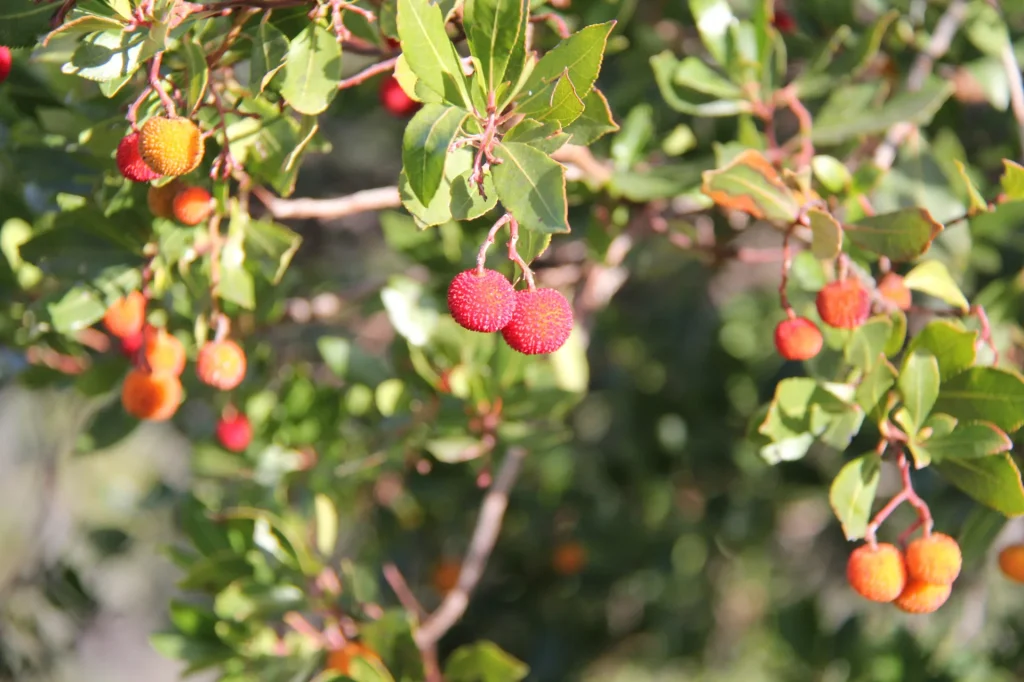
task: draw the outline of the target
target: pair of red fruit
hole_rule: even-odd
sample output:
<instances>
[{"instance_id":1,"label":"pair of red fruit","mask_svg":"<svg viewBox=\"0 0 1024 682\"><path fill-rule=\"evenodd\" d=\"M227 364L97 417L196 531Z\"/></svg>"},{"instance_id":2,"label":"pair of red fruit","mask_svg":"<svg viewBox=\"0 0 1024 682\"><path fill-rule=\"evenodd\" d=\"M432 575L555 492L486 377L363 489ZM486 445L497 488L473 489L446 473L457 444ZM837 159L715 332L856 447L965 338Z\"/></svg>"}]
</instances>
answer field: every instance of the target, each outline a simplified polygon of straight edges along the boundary
<instances>
[{"instance_id":1,"label":"pair of red fruit","mask_svg":"<svg viewBox=\"0 0 1024 682\"><path fill-rule=\"evenodd\" d=\"M505 276L494 270L479 268L462 272L455 277L449 286L447 299L450 312L457 323L468 330L487 333L500 331L507 344L513 349L526 355L547 354L558 350L570 336L573 325L572 310L566 298L556 290L548 288L516 290Z\"/></svg>"}]
</instances>

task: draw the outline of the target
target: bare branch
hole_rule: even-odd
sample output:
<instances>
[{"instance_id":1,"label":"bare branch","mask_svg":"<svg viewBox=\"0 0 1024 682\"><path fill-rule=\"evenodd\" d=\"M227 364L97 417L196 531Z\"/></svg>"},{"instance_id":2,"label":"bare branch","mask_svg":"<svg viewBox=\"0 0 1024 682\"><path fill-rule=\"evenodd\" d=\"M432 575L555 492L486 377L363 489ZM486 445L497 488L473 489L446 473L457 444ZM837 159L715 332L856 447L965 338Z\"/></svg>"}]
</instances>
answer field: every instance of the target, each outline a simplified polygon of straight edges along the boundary
<instances>
[{"instance_id":1,"label":"bare branch","mask_svg":"<svg viewBox=\"0 0 1024 682\"><path fill-rule=\"evenodd\" d=\"M1007 40L1000 55L1001 62L1006 75L1009 87L1011 108L1018 127L1019 142L1022 150L1022 158L1024 158L1024 83L1022 83L1022 75L1021 68L1017 61L1013 44Z\"/></svg>"},{"instance_id":2,"label":"bare branch","mask_svg":"<svg viewBox=\"0 0 1024 682\"><path fill-rule=\"evenodd\" d=\"M374 64L364 69L358 73L339 82L338 87L339 90L356 86L377 75L388 72L393 71L398 60L396 56Z\"/></svg>"},{"instance_id":3,"label":"bare branch","mask_svg":"<svg viewBox=\"0 0 1024 682\"><path fill-rule=\"evenodd\" d=\"M431 649L462 616L468 607L470 595L479 583L500 531L508 502L509 493L517 478L522 464L526 456L526 450L521 448L510 448L482 504L476 526L455 587L445 597L441 604L423 623L415 634L415 640L421 651Z\"/></svg>"},{"instance_id":4,"label":"bare branch","mask_svg":"<svg viewBox=\"0 0 1024 682\"><path fill-rule=\"evenodd\" d=\"M428 614L413 593L402 573L394 563L389 562L383 565L382 569L384 577L398 598L403 607L408 611L412 612L419 618L425 618Z\"/></svg>"},{"instance_id":5,"label":"bare branch","mask_svg":"<svg viewBox=\"0 0 1024 682\"><path fill-rule=\"evenodd\" d=\"M275 218L282 219L314 218L325 219L339 218L360 213L400 207L401 203L398 187L390 186L355 192L349 195L325 199L304 198L294 199L283 199L275 196L265 188L253 187L252 193L261 201Z\"/></svg>"}]
</instances>

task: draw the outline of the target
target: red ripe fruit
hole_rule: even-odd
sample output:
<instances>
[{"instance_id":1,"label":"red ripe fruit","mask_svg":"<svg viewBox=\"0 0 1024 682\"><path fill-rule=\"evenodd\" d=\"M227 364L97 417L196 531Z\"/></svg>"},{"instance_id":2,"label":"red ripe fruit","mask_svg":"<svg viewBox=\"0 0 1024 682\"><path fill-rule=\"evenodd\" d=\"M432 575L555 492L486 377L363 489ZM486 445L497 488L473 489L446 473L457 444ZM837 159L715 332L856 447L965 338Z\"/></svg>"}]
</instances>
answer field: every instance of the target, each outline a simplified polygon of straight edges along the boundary
<instances>
[{"instance_id":1,"label":"red ripe fruit","mask_svg":"<svg viewBox=\"0 0 1024 682\"><path fill-rule=\"evenodd\" d=\"M129 358L134 358L145 342L146 336L145 332L141 330L120 339L120 345L122 354Z\"/></svg>"},{"instance_id":2,"label":"red ripe fruit","mask_svg":"<svg viewBox=\"0 0 1024 682\"><path fill-rule=\"evenodd\" d=\"M247 362L244 350L234 341L228 340L210 342L204 345L198 353L196 368L197 374L201 381L220 390L231 390L240 384L244 378L247 367Z\"/></svg>"},{"instance_id":3,"label":"red ripe fruit","mask_svg":"<svg viewBox=\"0 0 1024 682\"><path fill-rule=\"evenodd\" d=\"M790 13L784 10L776 9L774 15L773 26L782 33L789 34L795 33L797 29L797 23Z\"/></svg>"},{"instance_id":4,"label":"red ripe fruit","mask_svg":"<svg viewBox=\"0 0 1024 682\"><path fill-rule=\"evenodd\" d=\"M404 91L395 77L388 75L381 83L379 95L382 106L393 115L399 117L407 117L412 115L421 108L421 103L410 98Z\"/></svg>"},{"instance_id":5,"label":"red ripe fruit","mask_svg":"<svg viewBox=\"0 0 1024 682\"><path fill-rule=\"evenodd\" d=\"M12 66L12 55L9 48L5 46L0 46L0 83L4 82L10 74Z\"/></svg>"},{"instance_id":6,"label":"red ripe fruit","mask_svg":"<svg viewBox=\"0 0 1024 682\"><path fill-rule=\"evenodd\" d=\"M508 279L497 271L486 269L481 273L473 269L459 273L452 281L449 287L447 297L449 310L457 323L466 329L479 332L495 332L506 326L512 319L516 304L516 293Z\"/></svg>"},{"instance_id":7,"label":"red ripe fruit","mask_svg":"<svg viewBox=\"0 0 1024 682\"><path fill-rule=\"evenodd\" d=\"M250 422L244 414L236 413L231 416L222 416L216 427L216 436L221 445L226 449L233 452L242 452L247 448L252 438L252 430Z\"/></svg>"},{"instance_id":8,"label":"red ripe fruit","mask_svg":"<svg viewBox=\"0 0 1024 682\"><path fill-rule=\"evenodd\" d=\"M212 196L207 190L200 187L188 187L177 193L172 200L172 210L174 218L179 222L188 226L195 226L208 219L212 211Z\"/></svg>"},{"instance_id":9,"label":"red ripe fruit","mask_svg":"<svg viewBox=\"0 0 1024 682\"><path fill-rule=\"evenodd\" d=\"M858 327L865 322L870 313L870 296L865 287L856 279L844 279L832 282L826 285L818 292L816 303L819 314L824 322L833 327L845 329L852 329Z\"/></svg>"},{"instance_id":10,"label":"red ripe fruit","mask_svg":"<svg viewBox=\"0 0 1024 682\"><path fill-rule=\"evenodd\" d=\"M521 290L516 292L515 311L509 324L502 329L502 334L505 340L512 349L527 355L552 353L560 348L569 337L573 327L572 309L564 296L554 289L543 288L534 290Z\"/></svg>"},{"instance_id":11,"label":"red ripe fruit","mask_svg":"<svg viewBox=\"0 0 1024 682\"><path fill-rule=\"evenodd\" d=\"M784 320L778 324L775 330L774 337L775 346L780 356L787 360L803 361L815 357L820 351L823 345L823 337L817 326L811 321L801 316Z\"/></svg>"},{"instance_id":12,"label":"red ripe fruit","mask_svg":"<svg viewBox=\"0 0 1024 682\"><path fill-rule=\"evenodd\" d=\"M123 176L135 182L148 182L161 177L161 175L148 166L142 157L139 148L139 133L133 131L119 142L116 153L116 163Z\"/></svg>"}]
</instances>

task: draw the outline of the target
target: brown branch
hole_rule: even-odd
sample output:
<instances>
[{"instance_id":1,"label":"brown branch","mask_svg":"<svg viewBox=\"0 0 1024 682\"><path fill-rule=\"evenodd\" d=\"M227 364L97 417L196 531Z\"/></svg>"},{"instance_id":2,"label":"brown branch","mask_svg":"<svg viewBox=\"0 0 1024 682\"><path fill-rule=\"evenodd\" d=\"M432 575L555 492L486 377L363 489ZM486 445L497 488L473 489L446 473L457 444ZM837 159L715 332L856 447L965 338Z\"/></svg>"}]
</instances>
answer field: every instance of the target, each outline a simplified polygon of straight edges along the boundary
<instances>
[{"instance_id":1,"label":"brown branch","mask_svg":"<svg viewBox=\"0 0 1024 682\"><path fill-rule=\"evenodd\" d=\"M275 196L265 188L253 186L252 192L276 219L293 219L308 218L331 219L367 212L382 210L401 206L401 198L397 187L393 186L358 191L345 196L323 199L306 198L292 199L283 199Z\"/></svg>"},{"instance_id":2,"label":"brown branch","mask_svg":"<svg viewBox=\"0 0 1024 682\"><path fill-rule=\"evenodd\" d=\"M379 74L393 71L399 57L397 56L391 58L372 65L352 76L348 78L341 80L338 85L338 90L345 89L358 85Z\"/></svg>"},{"instance_id":3,"label":"brown branch","mask_svg":"<svg viewBox=\"0 0 1024 682\"><path fill-rule=\"evenodd\" d=\"M522 464L526 456L526 449L513 447L509 450L482 504L470 544L461 566L459 577L455 587L447 594L438 608L423 622L414 635L416 642L421 651L434 648L437 643L462 616L468 607L470 595L479 583L500 531L508 503L509 493L517 478Z\"/></svg>"}]
</instances>

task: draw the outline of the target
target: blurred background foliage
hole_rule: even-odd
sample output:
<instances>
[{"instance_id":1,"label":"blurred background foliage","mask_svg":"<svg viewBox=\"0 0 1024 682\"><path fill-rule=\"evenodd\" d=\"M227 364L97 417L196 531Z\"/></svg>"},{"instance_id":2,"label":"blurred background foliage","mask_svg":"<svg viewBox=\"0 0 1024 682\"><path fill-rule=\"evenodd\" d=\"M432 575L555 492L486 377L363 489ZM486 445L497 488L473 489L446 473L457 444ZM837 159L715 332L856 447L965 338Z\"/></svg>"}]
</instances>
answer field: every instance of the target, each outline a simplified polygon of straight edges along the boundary
<instances>
[{"instance_id":1,"label":"blurred background foliage","mask_svg":"<svg viewBox=\"0 0 1024 682\"><path fill-rule=\"evenodd\" d=\"M1024 678L1024 591L998 576L991 549L1024 537L1024 526L975 511L976 505L926 471L916 478L941 531L983 538L947 606L928 618L907 616L858 600L844 582L847 543L828 506L826 490L844 457L817 445L804 460L768 467L745 437L748 421L781 379L801 369L779 361L768 340L778 319L776 263L736 263L677 248L643 221L649 199L699 210L698 176L737 143L754 146L761 137L749 118L710 118L680 113L663 102L649 59L667 49L683 56L704 50L685 3L662 0L574 0L564 14L577 26L618 19L599 82L622 129L594 145L595 157L612 160L608 185L572 183L571 235L558 237L536 267L540 282L576 292L577 329L567 351L545 362L516 357L498 341L461 332L445 315L443 293L452 275L469 266L488 226L486 220L418 232L401 211L290 224L304 239L282 284L258 291L259 308L238 321L253 361L249 379L233 396L256 425L256 442L244 456L230 455L212 443L213 422L224 398L186 404L171 427L124 425L79 390L52 387L53 374L25 364L21 352L4 351L0 373L9 386L0 395L0 679L174 680L178 667L148 652L150 630L168 630L167 599L210 605L176 584L230 583L231 567L214 565L205 578L180 543L181 533L205 533L195 510L245 502L315 518L318 493L336 510L337 540L316 548L341 570L347 599L397 605L378 573L381 561L397 561L428 609L440 601L435 569L463 554L492 458L452 464L490 428L483 417L503 397L498 443L526 446L530 453L494 555L466 616L443 641L443 654L476 639L489 638L531 666L530 681L857 682L1013 680ZM1004 1L1005 24L976 21L957 33L933 72L955 88L928 125L907 140L873 197L876 208L923 204L941 221L964 214L968 199L953 161L961 161L986 199L997 195L1002 159L1021 155L1004 69L986 47L992 31L1009 30L1019 60L1024 59L1024 7ZM108 125L121 115L91 84L60 73L60 54L30 61L24 49L0 95L0 243L10 258L20 223L54 207L57 193L89 194L121 133ZM797 26L784 36L791 76L801 71L844 24L860 39L890 10L898 11L865 61L861 85L898 89L949 3L918 0L792 0L784 7ZM310 157L298 175L297 196L332 196L395 183L404 122L381 116L374 81L339 95L320 125L331 152ZM970 298L985 304L1004 345L1019 343L1022 203L945 230L931 250L949 265ZM738 234L725 215L690 211L667 227L670 232L714 235L741 245L777 247L779 233L752 225ZM22 345L24 305L12 284L6 287L0 333L12 349ZM825 87L805 101L813 112L841 106L849 89ZM797 260L795 280L808 303L821 275ZM258 642L262 631L240 616L223 638ZM864 152L853 138L830 149L844 160ZM346 55L346 74L371 62ZM754 2L734 1L736 15L750 15ZM971 0L967 10L982 16L987 2ZM443 373L454 395L434 391ZM217 615L233 612L219 599Z\"/></svg>"}]
</instances>

